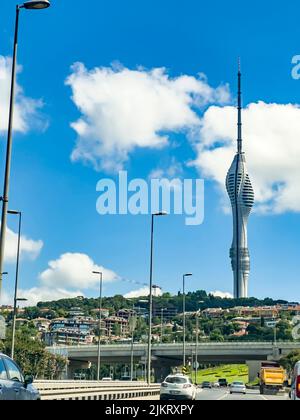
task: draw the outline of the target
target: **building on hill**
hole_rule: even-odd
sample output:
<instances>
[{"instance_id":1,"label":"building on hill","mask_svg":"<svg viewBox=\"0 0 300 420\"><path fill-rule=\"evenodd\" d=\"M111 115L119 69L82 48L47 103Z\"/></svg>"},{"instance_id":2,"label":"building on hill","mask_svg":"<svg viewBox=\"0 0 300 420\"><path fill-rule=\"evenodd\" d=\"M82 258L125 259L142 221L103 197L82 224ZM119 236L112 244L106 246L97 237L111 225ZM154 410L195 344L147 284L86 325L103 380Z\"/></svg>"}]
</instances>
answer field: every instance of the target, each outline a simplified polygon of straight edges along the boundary
<instances>
[{"instance_id":1,"label":"building on hill","mask_svg":"<svg viewBox=\"0 0 300 420\"><path fill-rule=\"evenodd\" d=\"M73 330L78 330L84 332L90 332L95 329L98 328L98 321L91 318L87 318L81 319L73 318L69 319L63 318L58 318L54 320L53 320L50 325L50 330L52 331L64 329Z\"/></svg>"},{"instance_id":2,"label":"building on hill","mask_svg":"<svg viewBox=\"0 0 300 420\"><path fill-rule=\"evenodd\" d=\"M290 312L298 314L296 315L300 314L300 307L299 303L288 303L290 304L280 305L279 306L279 310L282 312Z\"/></svg>"},{"instance_id":3,"label":"building on hill","mask_svg":"<svg viewBox=\"0 0 300 420\"><path fill-rule=\"evenodd\" d=\"M106 333L108 337L116 337L116 336L120 337L124 337L128 335L129 333L129 324L128 320L114 316L115 317L110 317L105 319L104 321L105 325Z\"/></svg>"},{"instance_id":4,"label":"building on hill","mask_svg":"<svg viewBox=\"0 0 300 420\"><path fill-rule=\"evenodd\" d=\"M101 311L101 317L104 318L108 318L110 313L110 310L106 308L102 308ZM91 313L97 315L98 318L99 316L99 312L100 312L99 308L98 308L91 310Z\"/></svg>"},{"instance_id":5,"label":"building on hill","mask_svg":"<svg viewBox=\"0 0 300 420\"><path fill-rule=\"evenodd\" d=\"M221 308L208 308L202 311L202 315L207 318L220 318L224 316L225 310Z\"/></svg>"},{"instance_id":6,"label":"building on hill","mask_svg":"<svg viewBox=\"0 0 300 420\"><path fill-rule=\"evenodd\" d=\"M259 307L235 307L230 309L230 312L235 314L239 316L252 317L261 317L278 318L280 315L280 311L278 307L276 306L261 306Z\"/></svg>"},{"instance_id":7,"label":"building on hill","mask_svg":"<svg viewBox=\"0 0 300 420\"><path fill-rule=\"evenodd\" d=\"M57 346L80 345L92 345L94 341L95 336L87 332L82 332L84 331L70 329L70 330L64 328L62 329L58 329L54 331L44 334L43 339L46 345L50 346L59 345Z\"/></svg>"},{"instance_id":8,"label":"building on hill","mask_svg":"<svg viewBox=\"0 0 300 420\"><path fill-rule=\"evenodd\" d=\"M128 319L136 315L136 311L131 309L121 309L116 313L116 317L124 319L128 321Z\"/></svg>"},{"instance_id":9,"label":"building on hill","mask_svg":"<svg viewBox=\"0 0 300 420\"><path fill-rule=\"evenodd\" d=\"M78 317L76 318L58 318L52 321L51 322L48 331L43 334L43 339L47 345L87 345L92 344L95 338L95 331L99 326L99 322L89 317ZM103 321L102 322L101 329L105 330L105 325Z\"/></svg>"},{"instance_id":10,"label":"building on hill","mask_svg":"<svg viewBox=\"0 0 300 420\"><path fill-rule=\"evenodd\" d=\"M83 312L82 308L78 307L73 307L69 312L68 316L72 318L73 317L82 317L84 316L84 312Z\"/></svg>"},{"instance_id":11,"label":"building on hill","mask_svg":"<svg viewBox=\"0 0 300 420\"><path fill-rule=\"evenodd\" d=\"M45 318L35 318L37 319L32 320L32 322L37 330L44 333L49 331L50 327L51 321Z\"/></svg>"},{"instance_id":12,"label":"building on hill","mask_svg":"<svg viewBox=\"0 0 300 420\"><path fill-rule=\"evenodd\" d=\"M273 328L275 322L275 326L279 321L279 319L277 318L251 317L245 318L247 317L239 317L232 319L232 322L236 322L234 323L241 322L245 322L249 324L250 325L261 325L263 320L265 326L271 328Z\"/></svg>"},{"instance_id":13,"label":"building on hill","mask_svg":"<svg viewBox=\"0 0 300 420\"><path fill-rule=\"evenodd\" d=\"M178 314L178 310L175 308L164 308L163 313L163 319L166 320L170 320L175 318ZM156 317L160 318L162 314L162 310L163 309L154 307L153 310L153 315L154 319Z\"/></svg>"}]
</instances>

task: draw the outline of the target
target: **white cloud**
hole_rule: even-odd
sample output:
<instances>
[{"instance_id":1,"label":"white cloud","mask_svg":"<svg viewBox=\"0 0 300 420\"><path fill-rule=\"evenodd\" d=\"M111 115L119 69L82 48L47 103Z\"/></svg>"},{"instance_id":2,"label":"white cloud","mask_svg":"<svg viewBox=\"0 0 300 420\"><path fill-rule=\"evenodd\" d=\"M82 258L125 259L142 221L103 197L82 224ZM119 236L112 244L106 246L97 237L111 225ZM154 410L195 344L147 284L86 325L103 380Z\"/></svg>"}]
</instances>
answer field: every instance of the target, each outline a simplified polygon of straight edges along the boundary
<instances>
[{"instance_id":1,"label":"white cloud","mask_svg":"<svg viewBox=\"0 0 300 420\"><path fill-rule=\"evenodd\" d=\"M124 295L125 298L130 299L134 298L145 297L149 296L150 292L150 288L148 287L143 287L143 288L136 290L130 292ZM158 289L155 289L155 297L160 296L162 295L162 291Z\"/></svg>"},{"instance_id":2,"label":"white cloud","mask_svg":"<svg viewBox=\"0 0 300 420\"><path fill-rule=\"evenodd\" d=\"M40 240L35 241L26 237L22 235L21 238L21 244L20 248L21 254L21 258L24 258L34 260L38 257L43 247L43 242ZM17 251L18 235L11 230L7 229L6 237L5 250L5 261L8 263L15 263L16 259Z\"/></svg>"},{"instance_id":3,"label":"white cloud","mask_svg":"<svg viewBox=\"0 0 300 420\"><path fill-rule=\"evenodd\" d=\"M82 115L72 126L78 136L77 143L72 155L72 161L82 161L90 163L98 170L103 169L113 171L121 169L129 154L136 148L161 148L168 144L168 133L191 130L199 124L199 118L194 108L200 109L210 103L226 103L229 99L228 86L220 86L215 89L209 86L203 74L197 78L185 75L172 79L164 68L157 68L149 71L144 69L131 70L120 66L113 66L109 68L95 68L89 71L81 62L72 66L72 73L65 83L72 88L72 99Z\"/></svg>"},{"instance_id":4,"label":"white cloud","mask_svg":"<svg viewBox=\"0 0 300 420\"><path fill-rule=\"evenodd\" d=\"M183 172L183 167L182 163L179 162L173 157L172 156L169 166L165 167L161 167L153 170L149 175L149 179L159 179L166 178L171 180L172 179L177 178L182 176Z\"/></svg>"},{"instance_id":5,"label":"white cloud","mask_svg":"<svg viewBox=\"0 0 300 420\"><path fill-rule=\"evenodd\" d=\"M128 299L141 297L145 297L149 296L150 289L149 287L145 287L134 291L132 291L124 295L125 298Z\"/></svg>"},{"instance_id":6,"label":"white cloud","mask_svg":"<svg viewBox=\"0 0 300 420\"><path fill-rule=\"evenodd\" d=\"M103 272L103 282L110 282L119 279L118 275L109 269L96 265L88 255L79 253L65 253L59 257L59 259L49 262L49 268L39 274L39 278L43 286L49 287L54 289L57 288L71 288L89 289L98 287L99 283L99 277L91 272L96 271Z\"/></svg>"},{"instance_id":7,"label":"white cloud","mask_svg":"<svg viewBox=\"0 0 300 420\"><path fill-rule=\"evenodd\" d=\"M74 298L79 296L83 296L83 293L79 291L73 291L67 290L63 288L41 287L34 287L30 289L19 289L19 296L26 298L28 300L22 306L34 306L40 302L46 302L64 299L69 299Z\"/></svg>"},{"instance_id":8,"label":"white cloud","mask_svg":"<svg viewBox=\"0 0 300 420\"><path fill-rule=\"evenodd\" d=\"M43 106L43 102L40 100L36 100L25 96L22 87L16 82L15 99L14 122L14 129L19 132L24 133L28 132L30 128L37 128L42 129L46 128L46 122L42 120L39 111ZM1 91L0 100L0 133L7 131L8 123L9 104L10 96L11 74L11 68L12 62L11 58L0 56L0 93ZM18 66L18 73L22 72L22 67Z\"/></svg>"},{"instance_id":9,"label":"white cloud","mask_svg":"<svg viewBox=\"0 0 300 420\"><path fill-rule=\"evenodd\" d=\"M300 154L300 109L298 105L257 102L249 104L243 113L243 129L244 147L246 154L247 164L255 191L257 210L266 213L282 213L288 211L300 212L300 168L299 164ZM211 106L205 113L201 123L200 139L196 144L198 155L195 164L203 175L216 181L225 192L224 186L226 174L233 159L236 149L236 122L237 116L235 108L230 106L225 107Z\"/></svg>"},{"instance_id":10,"label":"white cloud","mask_svg":"<svg viewBox=\"0 0 300 420\"><path fill-rule=\"evenodd\" d=\"M216 297L231 299L233 299L233 295L232 294L228 292L214 291L215 292L210 292L211 295Z\"/></svg>"},{"instance_id":11,"label":"white cloud","mask_svg":"<svg viewBox=\"0 0 300 420\"><path fill-rule=\"evenodd\" d=\"M99 277L91 272L98 271L103 273L103 282L111 282L120 279L118 275L109 269L96 265L88 255L79 253L65 253L56 260L50 261L48 269L39 274L39 284L35 287L28 289L19 289L19 296L26 298L28 301L24 303L24 306L30 306L35 305L39 302L52 301L67 298L74 298L78 296L84 296L82 290L93 289L99 290ZM11 303L11 297L5 292L2 300L6 303Z\"/></svg>"},{"instance_id":12,"label":"white cloud","mask_svg":"<svg viewBox=\"0 0 300 420\"><path fill-rule=\"evenodd\" d=\"M11 297L7 291L2 289L0 299L0 305L13 305L13 296L12 294Z\"/></svg>"}]
</instances>

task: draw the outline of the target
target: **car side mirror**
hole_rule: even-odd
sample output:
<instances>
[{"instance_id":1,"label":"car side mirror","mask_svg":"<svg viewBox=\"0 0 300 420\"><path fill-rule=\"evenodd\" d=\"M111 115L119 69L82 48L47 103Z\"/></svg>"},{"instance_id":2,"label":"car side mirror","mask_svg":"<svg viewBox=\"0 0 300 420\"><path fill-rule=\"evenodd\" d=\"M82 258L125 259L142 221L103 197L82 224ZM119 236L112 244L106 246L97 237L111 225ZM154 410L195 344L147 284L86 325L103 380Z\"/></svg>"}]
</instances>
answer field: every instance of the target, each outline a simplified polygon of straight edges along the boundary
<instances>
[{"instance_id":1,"label":"car side mirror","mask_svg":"<svg viewBox=\"0 0 300 420\"><path fill-rule=\"evenodd\" d=\"M26 375L25 378L25 382L24 384L26 389L29 385L33 384L34 380L33 376L31 375Z\"/></svg>"}]
</instances>

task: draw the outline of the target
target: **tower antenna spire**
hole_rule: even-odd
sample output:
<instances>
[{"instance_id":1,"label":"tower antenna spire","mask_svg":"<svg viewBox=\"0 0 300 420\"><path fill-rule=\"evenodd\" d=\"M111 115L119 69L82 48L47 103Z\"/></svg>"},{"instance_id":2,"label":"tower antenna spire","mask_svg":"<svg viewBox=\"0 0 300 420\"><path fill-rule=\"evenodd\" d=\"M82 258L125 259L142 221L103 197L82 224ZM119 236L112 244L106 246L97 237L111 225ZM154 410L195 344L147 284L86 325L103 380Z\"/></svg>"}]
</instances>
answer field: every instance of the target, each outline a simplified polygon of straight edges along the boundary
<instances>
[{"instance_id":1,"label":"tower antenna spire","mask_svg":"<svg viewBox=\"0 0 300 420\"><path fill-rule=\"evenodd\" d=\"M242 100L241 81L242 76L241 69L241 60L239 56L238 63L238 137L237 141L238 145L238 154L242 153Z\"/></svg>"}]
</instances>

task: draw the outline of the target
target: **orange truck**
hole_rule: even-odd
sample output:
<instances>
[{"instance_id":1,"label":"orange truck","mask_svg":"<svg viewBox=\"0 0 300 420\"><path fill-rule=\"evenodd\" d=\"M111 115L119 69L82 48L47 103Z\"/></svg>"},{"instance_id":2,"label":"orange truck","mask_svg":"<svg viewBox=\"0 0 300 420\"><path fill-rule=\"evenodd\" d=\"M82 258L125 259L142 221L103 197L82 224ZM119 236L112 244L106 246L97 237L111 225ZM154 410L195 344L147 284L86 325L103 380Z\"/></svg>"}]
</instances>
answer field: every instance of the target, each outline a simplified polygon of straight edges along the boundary
<instances>
[{"instance_id":1,"label":"orange truck","mask_svg":"<svg viewBox=\"0 0 300 420\"><path fill-rule=\"evenodd\" d=\"M267 393L269 391L277 392L284 389L287 384L288 379L287 378L287 374L286 370L281 367L278 363L273 363L262 363L260 374L260 392L262 395Z\"/></svg>"}]
</instances>

